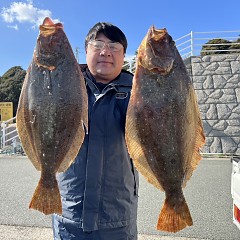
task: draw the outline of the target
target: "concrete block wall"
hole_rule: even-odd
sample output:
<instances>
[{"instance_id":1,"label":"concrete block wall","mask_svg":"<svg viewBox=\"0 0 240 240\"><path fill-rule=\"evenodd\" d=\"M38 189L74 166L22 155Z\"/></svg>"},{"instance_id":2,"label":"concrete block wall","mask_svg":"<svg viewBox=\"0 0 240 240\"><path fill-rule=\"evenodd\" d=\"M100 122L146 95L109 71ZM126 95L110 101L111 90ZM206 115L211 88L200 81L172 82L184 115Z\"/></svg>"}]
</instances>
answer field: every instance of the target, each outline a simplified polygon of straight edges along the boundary
<instances>
[{"instance_id":1,"label":"concrete block wall","mask_svg":"<svg viewBox=\"0 0 240 240\"><path fill-rule=\"evenodd\" d=\"M220 55L197 56L191 57L185 60L185 64L189 74L193 82L195 90L197 94L199 106L201 112L206 138L206 144L202 150L205 153L220 153L227 154L227 153L240 155L240 54L218 54Z\"/></svg>"}]
</instances>

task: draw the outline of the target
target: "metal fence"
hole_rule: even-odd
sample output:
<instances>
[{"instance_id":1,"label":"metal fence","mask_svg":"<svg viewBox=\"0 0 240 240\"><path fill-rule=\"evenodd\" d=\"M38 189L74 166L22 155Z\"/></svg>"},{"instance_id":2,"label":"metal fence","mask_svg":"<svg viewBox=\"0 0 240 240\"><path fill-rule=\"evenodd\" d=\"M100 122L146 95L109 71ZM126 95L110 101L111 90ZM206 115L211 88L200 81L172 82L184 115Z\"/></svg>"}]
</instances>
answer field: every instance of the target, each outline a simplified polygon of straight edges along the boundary
<instances>
[{"instance_id":1,"label":"metal fence","mask_svg":"<svg viewBox=\"0 0 240 240\"><path fill-rule=\"evenodd\" d=\"M16 119L16 117L15 117L1 123L0 132L1 141L0 142L0 153L5 152L16 152L20 144L18 134L16 128L16 124L13 124L13 123ZM20 147L21 149L21 146Z\"/></svg>"},{"instance_id":2,"label":"metal fence","mask_svg":"<svg viewBox=\"0 0 240 240\"><path fill-rule=\"evenodd\" d=\"M202 53L212 53L216 52L229 53L240 53L240 42L237 42L238 39L240 39L240 30L236 30L234 31L224 31L202 32L195 32L191 31L191 32L177 39L175 39L176 45L183 59L187 58L191 56L198 56ZM232 48L230 48L225 50L218 50L220 49L212 50L202 50L203 47L223 46L227 46L227 45ZM213 39L222 39L226 40L231 42L229 43L223 43L209 44L208 41Z\"/></svg>"}]
</instances>

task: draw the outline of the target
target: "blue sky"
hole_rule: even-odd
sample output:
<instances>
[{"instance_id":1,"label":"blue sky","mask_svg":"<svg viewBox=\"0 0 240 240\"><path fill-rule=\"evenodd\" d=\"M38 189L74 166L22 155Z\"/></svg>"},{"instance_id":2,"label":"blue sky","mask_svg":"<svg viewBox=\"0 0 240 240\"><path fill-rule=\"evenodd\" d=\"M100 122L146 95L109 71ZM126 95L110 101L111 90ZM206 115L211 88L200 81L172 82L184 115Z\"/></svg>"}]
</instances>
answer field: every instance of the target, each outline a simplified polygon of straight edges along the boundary
<instances>
[{"instance_id":1,"label":"blue sky","mask_svg":"<svg viewBox=\"0 0 240 240\"><path fill-rule=\"evenodd\" d=\"M156 28L166 28L174 40L193 31L217 31L240 30L240 13L239 15L240 4L240 0L229 0L224 2L217 0L203 0L199 1L189 0L172 0L168 1L154 0L142 1L123 0L119 1L101 0L41 0L22 0L18 1L6 0L0 0L0 77L10 68L14 66L20 66L26 70L31 61L38 34L38 27L44 17L49 16L54 20L62 22L66 33L74 51L79 48L79 63L85 63L84 42L85 37L89 30L96 22L103 21L111 22L121 28L126 35L128 40L128 44L127 57L132 56L135 52L151 25L155 25Z\"/></svg>"}]
</instances>

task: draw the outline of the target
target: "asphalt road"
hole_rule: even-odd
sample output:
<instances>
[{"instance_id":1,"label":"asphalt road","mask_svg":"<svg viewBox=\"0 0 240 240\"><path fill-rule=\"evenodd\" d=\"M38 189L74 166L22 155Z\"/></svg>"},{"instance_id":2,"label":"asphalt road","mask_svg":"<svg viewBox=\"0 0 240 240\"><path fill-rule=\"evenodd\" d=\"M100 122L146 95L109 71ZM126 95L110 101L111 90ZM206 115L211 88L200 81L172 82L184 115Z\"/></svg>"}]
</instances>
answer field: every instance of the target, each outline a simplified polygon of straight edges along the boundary
<instances>
[{"instance_id":1,"label":"asphalt road","mask_svg":"<svg viewBox=\"0 0 240 240\"><path fill-rule=\"evenodd\" d=\"M139 240L171 239L180 240L191 239L240 240L240 231L232 222L232 201L230 189L231 169L231 163L229 159L211 159L205 160L204 158L200 163L189 182L184 192L194 223L194 225L174 234L170 234L165 232L160 232L155 229L159 213L163 203L164 198L164 194L156 189L140 177L139 202L138 224L139 236ZM41 240L51 240L51 217L42 214L34 210L29 210L28 205L33 193L39 179L39 172L36 171L29 160L25 157L8 157L0 155L0 228L0 240L32 240L36 239ZM4 234L9 237L3 238Z\"/></svg>"}]
</instances>

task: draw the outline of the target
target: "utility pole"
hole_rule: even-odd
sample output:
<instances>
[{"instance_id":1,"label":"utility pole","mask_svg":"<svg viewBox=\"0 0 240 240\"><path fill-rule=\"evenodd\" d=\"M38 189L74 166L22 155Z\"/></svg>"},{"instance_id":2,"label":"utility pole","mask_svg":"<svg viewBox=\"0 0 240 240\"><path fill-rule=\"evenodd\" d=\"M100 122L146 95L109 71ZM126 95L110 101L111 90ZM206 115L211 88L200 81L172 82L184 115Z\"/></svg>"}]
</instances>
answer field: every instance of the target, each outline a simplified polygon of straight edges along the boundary
<instances>
[{"instance_id":1,"label":"utility pole","mask_svg":"<svg viewBox=\"0 0 240 240\"><path fill-rule=\"evenodd\" d=\"M75 56L78 63L79 63L79 47L76 47L75 50Z\"/></svg>"}]
</instances>

